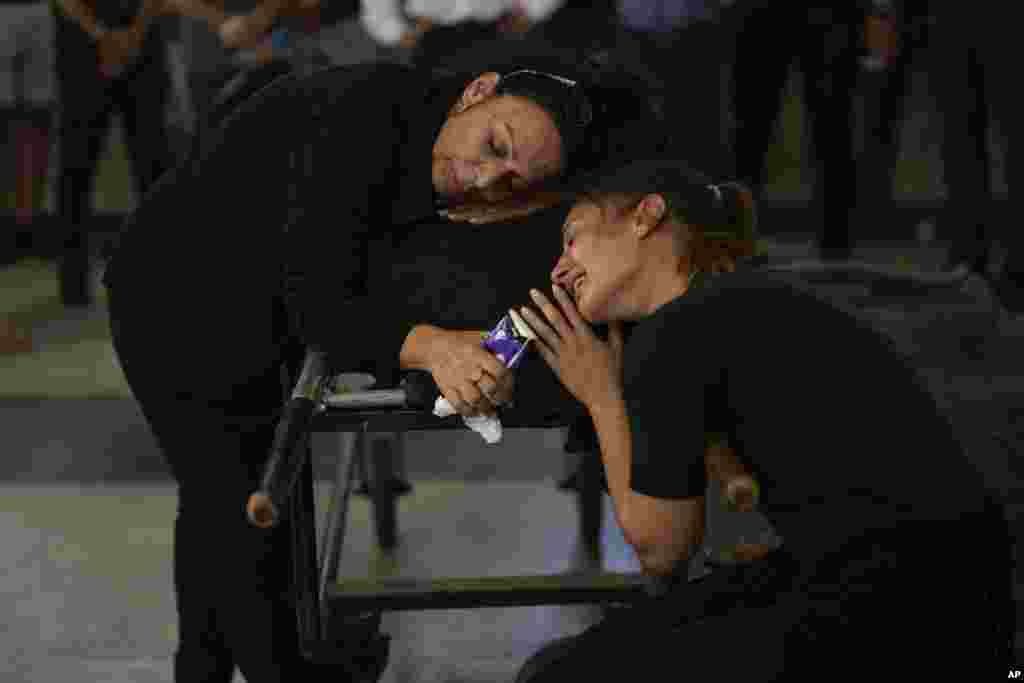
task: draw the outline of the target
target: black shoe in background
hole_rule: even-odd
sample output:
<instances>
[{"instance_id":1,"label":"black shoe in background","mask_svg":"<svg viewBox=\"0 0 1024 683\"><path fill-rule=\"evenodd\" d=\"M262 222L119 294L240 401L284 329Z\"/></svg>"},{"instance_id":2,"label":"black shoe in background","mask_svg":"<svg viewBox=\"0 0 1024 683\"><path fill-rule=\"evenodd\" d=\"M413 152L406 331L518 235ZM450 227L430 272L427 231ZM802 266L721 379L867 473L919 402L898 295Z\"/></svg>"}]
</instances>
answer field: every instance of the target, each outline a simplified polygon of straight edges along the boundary
<instances>
[{"instance_id":1,"label":"black shoe in background","mask_svg":"<svg viewBox=\"0 0 1024 683\"><path fill-rule=\"evenodd\" d=\"M990 284L996 297L1004 309L1011 314L1018 315L1024 313L1024 274L1014 273L1005 271L993 278Z\"/></svg>"}]
</instances>

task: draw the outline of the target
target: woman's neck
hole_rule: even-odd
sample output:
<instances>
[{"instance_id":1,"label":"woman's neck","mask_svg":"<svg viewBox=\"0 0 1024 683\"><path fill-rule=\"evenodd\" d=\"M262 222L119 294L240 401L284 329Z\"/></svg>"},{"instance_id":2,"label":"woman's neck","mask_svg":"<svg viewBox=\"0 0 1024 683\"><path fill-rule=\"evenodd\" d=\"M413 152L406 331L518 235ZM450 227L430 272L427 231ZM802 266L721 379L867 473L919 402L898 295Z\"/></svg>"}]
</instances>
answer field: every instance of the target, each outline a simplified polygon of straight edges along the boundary
<instances>
[{"instance_id":1,"label":"woman's neck","mask_svg":"<svg viewBox=\"0 0 1024 683\"><path fill-rule=\"evenodd\" d=\"M642 316L649 316L666 304L686 294L689 290L696 271L691 271L687 268L671 268L653 274L646 288L646 295L640 303L639 308L642 312Z\"/></svg>"}]
</instances>

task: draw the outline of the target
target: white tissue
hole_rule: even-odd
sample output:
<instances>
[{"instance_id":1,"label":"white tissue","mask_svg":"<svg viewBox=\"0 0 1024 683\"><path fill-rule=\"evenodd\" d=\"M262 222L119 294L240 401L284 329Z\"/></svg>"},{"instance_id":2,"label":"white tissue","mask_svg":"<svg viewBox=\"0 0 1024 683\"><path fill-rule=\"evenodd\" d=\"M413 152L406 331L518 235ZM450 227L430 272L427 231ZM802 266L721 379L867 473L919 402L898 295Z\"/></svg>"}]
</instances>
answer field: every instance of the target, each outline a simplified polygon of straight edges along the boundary
<instances>
[{"instance_id":1,"label":"white tissue","mask_svg":"<svg viewBox=\"0 0 1024 683\"><path fill-rule=\"evenodd\" d=\"M498 443L502 437L502 425L498 417L476 416L478 417L463 417L464 423L471 429L481 435L488 444ZM435 403L434 415L438 417L448 417L457 413L445 397L440 396Z\"/></svg>"}]
</instances>

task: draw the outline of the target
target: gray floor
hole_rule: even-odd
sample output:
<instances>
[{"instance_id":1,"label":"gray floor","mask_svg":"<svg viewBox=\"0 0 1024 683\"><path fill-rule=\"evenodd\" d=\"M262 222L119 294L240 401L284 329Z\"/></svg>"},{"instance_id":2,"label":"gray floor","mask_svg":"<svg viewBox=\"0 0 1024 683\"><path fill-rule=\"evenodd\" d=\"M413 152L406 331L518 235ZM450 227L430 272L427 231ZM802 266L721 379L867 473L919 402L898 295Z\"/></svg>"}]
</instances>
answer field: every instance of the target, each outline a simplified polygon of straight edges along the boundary
<instances>
[{"instance_id":1,"label":"gray floor","mask_svg":"<svg viewBox=\"0 0 1024 683\"><path fill-rule=\"evenodd\" d=\"M41 683L62 680L147 683L171 681L170 658L176 637L170 561L175 492L138 409L130 398L29 398L0 385L0 420L5 438L0 465L0 526L5 570L0 582L3 642L0 646L0 681ZM401 545L394 558L383 558L374 547L367 501L355 499L341 576L472 576L559 572L579 566L574 500L553 485L566 468L560 431L507 431L504 443L489 448L472 432L407 434L408 470L416 489L400 506ZM920 346L922 370L963 437L970 456L1008 503L1008 512L1017 522L1024 507L1024 467L1020 447L1024 439L1024 357L1020 353L1024 324L1004 322L979 346L979 333L988 323L982 294L922 307L890 302L874 311L879 324L890 324L905 346ZM581 630L598 616L591 608L534 608L442 611L388 614L383 628L395 638L385 681L506 681L532 651L548 639ZM709 498L710 547L771 532L758 515L723 514ZM39 342L60 346L74 343L75 330L89 336L90 321L51 317L36 327ZM632 572L638 564L607 513L604 542L606 569ZM319 434L314 440L321 474L329 474L337 437ZM20 377L13 366L0 379ZM321 501L329 485L320 484Z\"/></svg>"}]
</instances>

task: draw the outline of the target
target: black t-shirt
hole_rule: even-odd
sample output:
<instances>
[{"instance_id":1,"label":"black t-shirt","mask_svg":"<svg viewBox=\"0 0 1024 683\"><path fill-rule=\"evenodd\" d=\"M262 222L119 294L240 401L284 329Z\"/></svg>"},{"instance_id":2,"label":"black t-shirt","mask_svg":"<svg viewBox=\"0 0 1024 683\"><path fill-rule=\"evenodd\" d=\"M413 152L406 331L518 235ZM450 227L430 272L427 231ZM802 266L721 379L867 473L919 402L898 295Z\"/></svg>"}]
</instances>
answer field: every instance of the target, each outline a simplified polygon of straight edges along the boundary
<instances>
[{"instance_id":1,"label":"black t-shirt","mask_svg":"<svg viewBox=\"0 0 1024 683\"><path fill-rule=\"evenodd\" d=\"M716 276L643 319L630 336L625 353L625 395L633 440L631 487L642 494L665 498L685 498L703 495L707 484L703 459L706 432L723 432L762 487L760 508L792 552L820 553L870 529L891 528L902 520L953 520L983 508L987 496L980 473L968 462L949 422L915 370L884 336L856 317L773 275L752 271Z\"/></svg>"},{"instance_id":2,"label":"black t-shirt","mask_svg":"<svg viewBox=\"0 0 1024 683\"><path fill-rule=\"evenodd\" d=\"M280 78L243 104L193 150L191 156L157 182L126 222L105 278L125 343L152 349L151 376L175 396L220 404L248 394L248 384L277 370L288 339L326 351L332 365L349 370L365 370L389 381L396 372L400 348L411 327L423 317L392 285L388 265L394 240L417 221L436 214L430 176L431 150L446 113L464 84L441 83L400 65L366 64L325 69L309 75Z\"/></svg>"}]
</instances>

